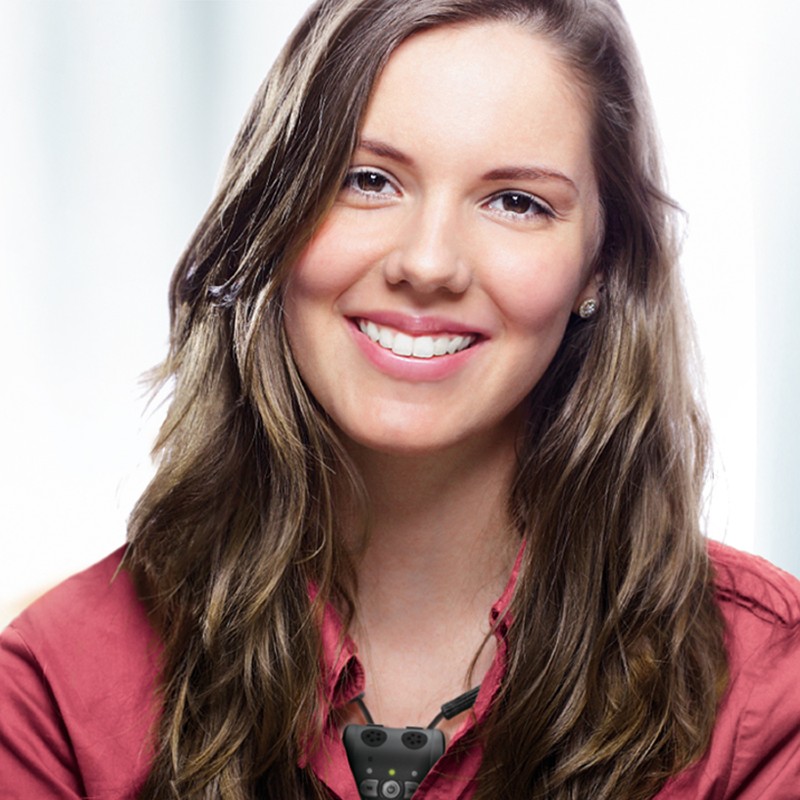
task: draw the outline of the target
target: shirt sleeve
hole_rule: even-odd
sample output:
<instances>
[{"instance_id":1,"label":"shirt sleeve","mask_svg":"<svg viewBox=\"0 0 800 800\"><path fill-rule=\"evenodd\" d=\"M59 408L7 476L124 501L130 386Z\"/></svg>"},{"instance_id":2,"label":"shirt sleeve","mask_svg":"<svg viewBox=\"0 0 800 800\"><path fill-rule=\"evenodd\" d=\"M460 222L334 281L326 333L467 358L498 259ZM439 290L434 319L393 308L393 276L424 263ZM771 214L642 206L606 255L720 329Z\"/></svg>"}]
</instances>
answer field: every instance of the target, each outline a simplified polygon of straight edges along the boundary
<instances>
[{"instance_id":1,"label":"shirt sleeve","mask_svg":"<svg viewBox=\"0 0 800 800\"><path fill-rule=\"evenodd\" d=\"M760 558L739 552L718 543L712 543L709 548L714 563L720 608L725 621L729 674L727 689L719 707L711 742L704 756L696 763L669 781L657 798L663 800L796 800L800 797L800 582Z\"/></svg>"},{"instance_id":2,"label":"shirt sleeve","mask_svg":"<svg viewBox=\"0 0 800 800\"><path fill-rule=\"evenodd\" d=\"M744 665L744 671L749 674L751 689L745 706L741 710L731 774L728 796L746 798L768 798L772 800L796 800L800 795L800 628L776 631L760 653L753 654L752 663Z\"/></svg>"},{"instance_id":3,"label":"shirt sleeve","mask_svg":"<svg viewBox=\"0 0 800 800\"><path fill-rule=\"evenodd\" d=\"M132 800L138 796L152 764L154 733L160 711L158 684L161 646L127 572L118 570L123 548L60 584L25 609L0 636L0 797L4 800L74 800L81 797L96 800Z\"/></svg>"},{"instance_id":4,"label":"shirt sleeve","mask_svg":"<svg viewBox=\"0 0 800 800\"><path fill-rule=\"evenodd\" d=\"M19 632L10 626L0 634L0 784L3 798L10 800L31 800L36 797L57 800L75 800L85 796L73 748L43 669Z\"/></svg>"}]
</instances>

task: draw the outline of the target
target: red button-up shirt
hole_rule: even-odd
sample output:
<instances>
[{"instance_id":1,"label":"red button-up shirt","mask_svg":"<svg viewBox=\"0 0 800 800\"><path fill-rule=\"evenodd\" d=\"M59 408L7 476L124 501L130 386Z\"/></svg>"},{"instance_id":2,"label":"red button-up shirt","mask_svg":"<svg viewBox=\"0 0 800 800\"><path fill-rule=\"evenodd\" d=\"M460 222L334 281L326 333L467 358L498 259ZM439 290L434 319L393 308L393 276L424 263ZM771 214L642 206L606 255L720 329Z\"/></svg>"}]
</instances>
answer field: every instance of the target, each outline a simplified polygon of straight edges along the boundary
<instances>
[{"instance_id":1,"label":"red button-up shirt","mask_svg":"<svg viewBox=\"0 0 800 800\"><path fill-rule=\"evenodd\" d=\"M147 773L152 755L150 733L159 713L155 694L160 644L125 572L112 581L122 550L62 584L25 611L0 636L0 797L4 800L42 800L50 798L112 800L135 797ZM671 779L657 796L657 800L798 800L800 796L800 583L763 560L711 542L708 547L716 570L718 600L727 624L727 642L731 679L719 712L712 743L700 762ZM363 689L365 677L352 641L344 637L335 611L327 609L322 630L325 665L324 697L331 715L319 747L303 757L338 800L358 800L358 793L333 715ZM475 745L457 759L449 747L413 795L419 800L468 800L482 755ZM506 647L503 626L499 627L496 655L483 681L474 708L465 715L451 745L486 715L505 672ZM506 609L515 575L491 612L496 616Z\"/></svg>"}]
</instances>

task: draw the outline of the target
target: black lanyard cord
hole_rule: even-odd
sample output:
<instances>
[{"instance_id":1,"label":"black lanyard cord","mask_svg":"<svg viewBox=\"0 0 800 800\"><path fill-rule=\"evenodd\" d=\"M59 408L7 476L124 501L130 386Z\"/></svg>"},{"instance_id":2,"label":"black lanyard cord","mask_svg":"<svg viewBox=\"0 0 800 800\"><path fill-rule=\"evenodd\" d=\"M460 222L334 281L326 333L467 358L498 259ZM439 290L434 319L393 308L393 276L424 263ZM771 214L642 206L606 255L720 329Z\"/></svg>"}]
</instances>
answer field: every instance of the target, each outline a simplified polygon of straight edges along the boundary
<instances>
[{"instance_id":1,"label":"black lanyard cord","mask_svg":"<svg viewBox=\"0 0 800 800\"><path fill-rule=\"evenodd\" d=\"M441 707L441 711L436 716L426 727L433 730L443 719L450 719L467 710L473 706L477 697L479 691L479 687L475 687L445 703ZM374 720L363 699L364 693L362 692L351 701L358 705L368 725L375 725Z\"/></svg>"}]
</instances>

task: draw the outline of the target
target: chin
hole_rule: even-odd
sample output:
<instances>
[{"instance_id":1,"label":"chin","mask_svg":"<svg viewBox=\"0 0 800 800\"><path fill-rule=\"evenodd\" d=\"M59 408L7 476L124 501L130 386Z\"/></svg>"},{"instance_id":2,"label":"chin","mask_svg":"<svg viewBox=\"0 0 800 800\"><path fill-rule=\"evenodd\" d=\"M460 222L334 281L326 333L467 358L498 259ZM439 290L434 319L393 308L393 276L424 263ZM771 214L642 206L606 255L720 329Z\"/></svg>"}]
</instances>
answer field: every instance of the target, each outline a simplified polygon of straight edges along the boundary
<instances>
[{"instance_id":1,"label":"chin","mask_svg":"<svg viewBox=\"0 0 800 800\"><path fill-rule=\"evenodd\" d=\"M466 451L479 452L483 450L493 450L504 443L512 447L518 426L514 424L499 424L490 428L474 429L468 426L457 429L443 427L440 417L430 422L417 420L415 424L407 418L400 424L394 425L386 424L372 428L340 429L346 448L352 446L360 452L407 458L414 457L458 457L459 451L463 457Z\"/></svg>"},{"instance_id":2,"label":"chin","mask_svg":"<svg viewBox=\"0 0 800 800\"><path fill-rule=\"evenodd\" d=\"M385 455L402 457L427 456L443 453L459 443L458 439L447 439L440 436L434 437L428 437L420 436L419 430L395 432L381 431L380 436L371 436L360 434L352 434L344 433L343 438L357 449Z\"/></svg>"}]
</instances>

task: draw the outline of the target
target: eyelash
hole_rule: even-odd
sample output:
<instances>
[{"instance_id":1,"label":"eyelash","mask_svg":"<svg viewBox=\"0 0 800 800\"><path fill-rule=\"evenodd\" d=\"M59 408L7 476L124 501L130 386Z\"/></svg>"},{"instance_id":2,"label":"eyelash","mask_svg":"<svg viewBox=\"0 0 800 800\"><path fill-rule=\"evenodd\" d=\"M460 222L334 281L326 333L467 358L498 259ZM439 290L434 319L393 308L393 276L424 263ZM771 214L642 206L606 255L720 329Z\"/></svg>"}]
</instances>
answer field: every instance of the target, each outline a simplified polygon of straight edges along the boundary
<instances>
[{"instance_id":1,"label":"eyelash","mask_svg":"<svg viewBox=\"0 0 800 800\"><path fill-rule=\"evenodd\" d=\"M540 216L555 218L556 214L554 210L540 199L529 193L521 191L504 191L494 195L483 204L496 213L513 220L530 219ZM373 168L353 168L347 174L343 183L343 189L352 191L364 197L372 198L397 196L399 192L393 180L381 170ZM508 198L515 198L528 203L528 209L521 213L502 208L491 209L492 204ZM382 180L381 189L388 187L392 189L391 194L383 191L373 191L360 187L357 182L362 178Z\"/></svg>"}]
</instances>

